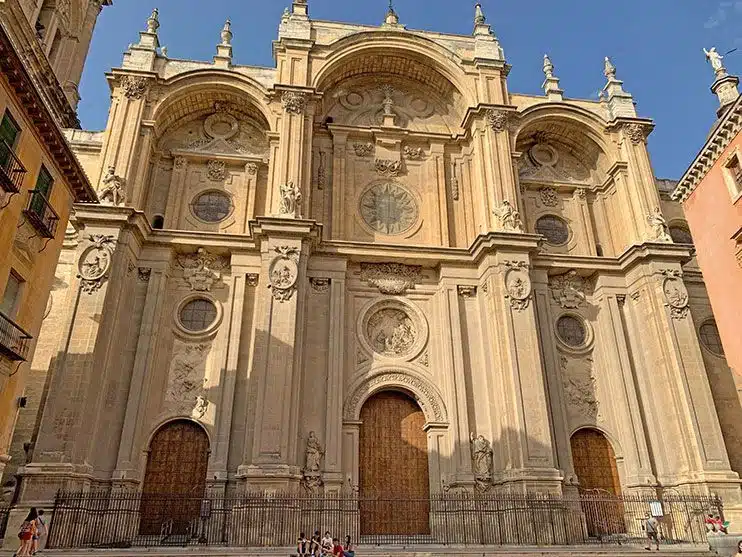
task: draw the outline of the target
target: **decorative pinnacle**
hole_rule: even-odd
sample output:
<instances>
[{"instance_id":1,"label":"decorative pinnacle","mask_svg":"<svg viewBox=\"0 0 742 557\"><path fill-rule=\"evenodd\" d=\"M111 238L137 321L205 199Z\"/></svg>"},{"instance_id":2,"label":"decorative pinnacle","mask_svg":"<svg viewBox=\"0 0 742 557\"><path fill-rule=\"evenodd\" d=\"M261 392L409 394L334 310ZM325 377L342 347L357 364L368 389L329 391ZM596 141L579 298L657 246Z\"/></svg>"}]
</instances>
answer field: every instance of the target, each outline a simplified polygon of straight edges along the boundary
<instances>
[{"instance_id":1,"label":"decorative pinnacle","mask_svg":"<svg viewBox=\"0 0 742 557\"><path fill-rule=\"evenodd\" d=\"M554 78L554 66L547 53L544 56L543 71L547 79L551 79Z\"/></svg>"},{"instance_id":2,"label":"decorative pinnacle","mask_svg":"<svg viewBox=\"0 0 742 557\"><path fill-rule=\"evenodd\" d=\"M610 58L606 56L604 62L604 74L608 80L615 80L617 71L615 66L612 62Z\"/></svg>"},{"instance_id":3,"label":"decorative pinnacle","mask_svg":"<svg viewBox=\"0 0 742 557\"><path fill-rule=\"evenodd\" d=\"M233 39L233 34L231 31L231 20L227 19L221 32L221 37L222 45L227 46L231 45L232 37Z\"/></svg>"},{"instance_id":4,"label":"decorative pinnacle","mask_svg":"<svg viewBox=\"0 0 742 557\"><path fill-rule=\"evenodd\" d=\"M480 25L485 23L486 22L486 18L483 12L482 8L481 3L477 3L475 6L475 25Z\"/></svg>"},{"instance_id":5,"label":"decorative pinnacle","mask_svg":"<svg viewBox=\"0 0 742 557\"><path fill-rule=\"evenodd\" d=\"M153 34L157 33L157 29L160 27L159 18L159 12L157 8L155 8L150 16L147 21L147 32Z\"/></svg>"},{"instance_id":6,"label":"decorative pinnacle","mask_svg":"<svg viewBox=\"0 0 742 557\"><path fill-rule=\"evenodd\" d=\"M395 25L399 24L399 18L393 7L393 0L389 0L388 10L385 19L385 23L389 25Z\"/></svg>"}]
</instances>

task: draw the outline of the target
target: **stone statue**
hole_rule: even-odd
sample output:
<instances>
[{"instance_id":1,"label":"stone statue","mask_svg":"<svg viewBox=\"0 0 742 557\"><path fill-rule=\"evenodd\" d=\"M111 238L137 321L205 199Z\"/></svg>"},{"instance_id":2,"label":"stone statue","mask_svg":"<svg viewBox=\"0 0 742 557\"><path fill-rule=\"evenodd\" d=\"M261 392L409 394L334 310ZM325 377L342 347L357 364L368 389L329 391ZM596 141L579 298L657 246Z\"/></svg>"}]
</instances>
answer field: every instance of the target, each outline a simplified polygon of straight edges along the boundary
<instances>
[{"instance_id":1,"label":"stone statue","mask_svg":"<svg viewBox=\"0 0 742 557\"><path fill-rule=\"evenodd\" d=\"M606 56L604 60L604 75L610 80L615 79L617 71L615 66L612 62L610 58Z\"/></svg>"},{"instance_id":2,"label":"stone statue","mask_svg":"<svg viewBox=\"0 0 742 557\"><path fill-rule=\"evenodd\" d=\"M499 218L501 227L504 231L510 231L521 232L523 228L521 217L519 213L506 198L498 209L494 210L495 215Z\"/></svg>"},{"instance_id":3,"label":"stone statue","mask_svg":"<svg viewBox=\"0 0 742 557\"><path fill-rule=\"evenodd\" d=\"M199 418L203 418L207 411L208 410L209 402L204 395L198 395L196 398L196 403L193 413Z\"/></svg>"},{"instance_id":4,"label":"stone statue","mask_svg":"<svg viewBox=\"0 0 742 557\"><path fill-rule=\"evenodd\" d=\"M717 52L715 47L713 47L709 50L703 49L706 59L710 62L713 69L716 73L720 73L725 71L723 64L723 56Z\"/></svg>"},{"instance_id":5,"label":"stone statue","mask_svg":"<svg viewBox=\"0 0 742 557\"><path fill-rule=\"evenodd\" d=\"M102 203L110 205L119 206L125 203L124 179L116 174L114 166L109 166L106 174L101 181L102 188L99 194L99 198Z\"/></svg>"},{"instance_id":6,"label":"stone statue","mask_svg":"<svg viewBox=\"0 0 742 557\"><path fill-rule=\"evenodd\" d=\"M547 53L544 56L543 71L547 79L550 79L554 77L554 66Z\"/></svg>"},{"instance_id":7,"label":"stone statue","mask_svg":"<svg viewBox=\"0 0 742 557\"><path fill-rule=\"evenodd\" d=\"M311 431L307 440L306 453L306 461L305 472L319 472L321 459L324 454L324 450L319 441L314 431Z\"/></svg>"},{"instance_id":8,"label":"stone statue","mask_svg":"<svg viewBox=\"0 0 742 557\"><path fill-rule=\"evenodd\" d=\"M666 219L664 217L659 207L656 207L653 213L650 214L647 218L649 224L652 228L652 239L661 242L671 243L672 240L669 234L669 230Z\"/></svg>"},{"instance_id":9,"label":"stone statue","mask_svg":"<svg viewBox=\"0 0 742 557\"><path fill-rule=\"evenodd\" d=\"M295 182L289 182L280 186L280 193L281 199L279 209L279 215L288 215L293 217L297 217L297 212L300 207L302 199L302 194L300 188L293 183Z\"/></svg>"},{"instance_id":10,"label":"stone statue","mask_svg":"<svg viewBox=\"0 0 742 557\"><path fill-rule=\"evenodd\" d=\"M395 116L393 109L394 103L392 96L394 89L390 86L386 85L381 89L384 95L384 99L382 103L384 114L386 116Z\"/></svg>"},{"instance_id":11,"label":"stone statue","mask_svg":"<svg viewBox=\"0 0 742 557\"><path fill-rule=\"evenodd\" d=\"M470 439L471 445L475 479L484 482L491 480L492 476L493 458L493 450L489 441L482 435L477 436L471 432Z\"/></svg>"}]
</instances>

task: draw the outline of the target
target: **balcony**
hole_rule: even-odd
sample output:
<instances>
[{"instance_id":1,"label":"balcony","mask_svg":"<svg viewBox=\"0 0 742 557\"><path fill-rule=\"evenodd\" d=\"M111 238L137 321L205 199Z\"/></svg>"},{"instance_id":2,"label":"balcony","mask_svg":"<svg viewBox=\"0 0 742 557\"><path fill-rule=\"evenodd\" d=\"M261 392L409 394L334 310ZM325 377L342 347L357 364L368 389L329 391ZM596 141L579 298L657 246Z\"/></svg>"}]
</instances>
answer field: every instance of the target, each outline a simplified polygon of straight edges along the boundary
<instances>
[{"instance_id":1,"label":"balcony","mask_svg":"<svg viewBox=\"0 0 742 557\"><path fill-rule=\"evenodd\" d=\"M0 187L5 193L16 194L21 191L22 185L26 170L18 159L10 146L4 140L0 140Z\"/></svg>"},{"instance_id":2,"label":"balcony","mask_svg":"<svg viewBox=\"0 0 742 557\"><path fill-rule=\"evenodd\" d=\"M30 198L28 207L23 211L28 221L42 237L50 239L55 237L59 217L50 204L43 193L37 190L30 191Z\"/></svg>"},{"instance_id":3,"label":"balcony","mask_svg":"<svg viewBox=\"0 0 742 557\"><path fill-rule=\"evenodd\" d=\"M32 337L12 320L0 311L0 353L12 361L26 361L28 356L30 344Z\"/></svg>"}]
</instances>

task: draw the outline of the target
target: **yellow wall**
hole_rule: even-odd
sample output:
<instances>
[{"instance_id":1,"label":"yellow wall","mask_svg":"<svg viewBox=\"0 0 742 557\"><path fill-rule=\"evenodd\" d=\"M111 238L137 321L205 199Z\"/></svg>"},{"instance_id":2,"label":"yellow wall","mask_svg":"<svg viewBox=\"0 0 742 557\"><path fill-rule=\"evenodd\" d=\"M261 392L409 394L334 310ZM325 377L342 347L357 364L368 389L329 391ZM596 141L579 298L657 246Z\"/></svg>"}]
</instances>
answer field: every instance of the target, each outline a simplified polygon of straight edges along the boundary
<instances>
[{"instance_id":1,"label":"yellow wall","mask_svg":"<svg viewBox=\"0 0 742 557\"><path fill-rule=\"evenodd\" d=\"M0 76L0 119L7 109L21 128L21 132L15 153L26 169L22 193L12 197L6 208L0 210L0 286L0 297L4 292L11 269L25 280L15 321L20 326L35 337L38 333L45 311L73 200L73 194L63 175L44 146L32 123L5 79ZM22 213L28 202L29 195L26 191L34 189L42 163L54 178L54 183L49 201L59 217L55 238L43 247L47 239L33 239L29 243L32 255L28 257L14 245L17 236L31 229L30 225L20 226L25 220ZM17 409L17 397L22 396L28 363L18 367L18 362L10 362L0 355L0 461L7 453ZM8 194L5 194L0 206L8 202ZM30 363L32 352L28 358Z\"/></svg>"}]
</instances>

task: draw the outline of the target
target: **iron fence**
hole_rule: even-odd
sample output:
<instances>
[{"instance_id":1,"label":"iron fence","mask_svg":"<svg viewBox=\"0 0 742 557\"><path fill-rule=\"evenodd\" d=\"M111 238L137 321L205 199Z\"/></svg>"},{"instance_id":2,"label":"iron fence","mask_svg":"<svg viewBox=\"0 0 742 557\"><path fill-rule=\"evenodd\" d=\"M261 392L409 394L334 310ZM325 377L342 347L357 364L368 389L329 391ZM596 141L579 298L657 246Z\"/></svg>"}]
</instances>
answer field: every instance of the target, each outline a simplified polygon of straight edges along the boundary
<instances>
[{"instance_id":1,"label":"iron fence","mask_svg":"<svg viewBox=\"0 0 742 557\"><path fill-rule=\"evenodd\" d=\"M301 533L311 536L314 531L329 531L341 540L348 534L357 545L536 545L624 544L641 543L645 540L644 523L650 514L659 515L660 541L664 544L697 544L706 542L705 518L710 514L723 517L722 503L717 497L676 495L660 498L637 496L616 497L605 494L583 494L578 497L494 494L444 493L421 499L385 499L353 495L319 496L262 493L228 497L186 497L171 495L131 493L59 493L55 500L47 546L54 549L177 546L292 547Z\"/></svg>"},{"instance_id":2,"label":"iron fence","mask_svg":"<svg viewBox=\"0 0 742 557\"><path fill-rule=\"evenodd\" d=\"M10 512L10 508L5 506L0 506L0 547L5 536L6 531Z\"/></svg>"}]
</instances>

